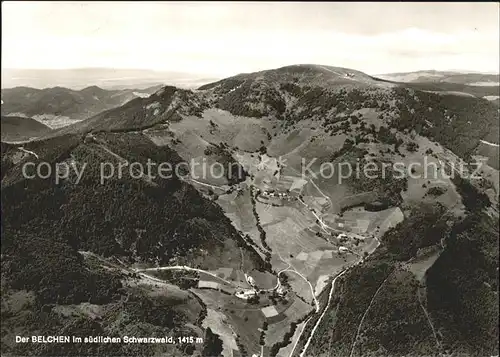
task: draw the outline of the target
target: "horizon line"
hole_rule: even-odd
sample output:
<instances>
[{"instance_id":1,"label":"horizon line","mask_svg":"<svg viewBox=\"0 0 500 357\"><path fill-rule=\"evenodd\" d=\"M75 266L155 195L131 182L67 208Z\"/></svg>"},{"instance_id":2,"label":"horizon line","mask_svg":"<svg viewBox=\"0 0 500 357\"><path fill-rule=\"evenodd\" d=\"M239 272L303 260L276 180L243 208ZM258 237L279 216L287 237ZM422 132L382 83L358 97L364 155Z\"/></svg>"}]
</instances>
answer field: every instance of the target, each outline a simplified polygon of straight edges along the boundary
<instances>
[{"instance_id":1,"label":"horizon line","mask_svg":"<svg viewBox=\"0 0 500 357\"><path fill-rule=\"evenodd\" d=\"M88 67L51 68L26 68L6 67L2 67L1 70L34 71L61 71L84 70L97 70L120 71L144 71L156 73L187 74L201 76L203 76L208 79L222 78L226 76L212 74L178 70L132 67L125 68L117 67L102 67L100 66L96 67L90 66ZM423 72L443 72L469 74L500 75L500 71L496 72L490 71L481 71L469 69L448 69L444 70L434 69L420 69L416 70L412 70L393 72L381 72L373 74L360 70L360 71L373 76L396 74L403 74ZM299 64L291 64L283 66L268 68L267 69L251 70L227 76L229 77L243 73L252 73L264 70L277 69L288 66L301 65ZM347 68L349 69L358 70L355 68ZM332 66L329 63L328 66ZM316 65L322 65L320 64L315 64Z\"/></svg>"}]
</instances>

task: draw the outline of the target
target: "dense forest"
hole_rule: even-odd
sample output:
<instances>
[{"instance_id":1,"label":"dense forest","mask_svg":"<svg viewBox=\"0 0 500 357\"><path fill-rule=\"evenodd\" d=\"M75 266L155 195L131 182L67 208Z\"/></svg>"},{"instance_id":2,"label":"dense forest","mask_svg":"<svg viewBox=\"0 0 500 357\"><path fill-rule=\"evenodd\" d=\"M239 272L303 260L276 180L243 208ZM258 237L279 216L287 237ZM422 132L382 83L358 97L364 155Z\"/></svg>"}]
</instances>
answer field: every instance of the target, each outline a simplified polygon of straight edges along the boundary
<instances>
[{"instance_id":1,"label":"dense forest","mask_svg":"<svg viewBox=\"0 0 500 357\"><path fill-rule=\"evenodd\" d=\"M88 250L106 256L115 255L159 263L165 263L172 259L197 259L193 248L224 251L228 244L224 240L234 241L230 244L243 246L244 242L217 205L201 196L194 188L180 180L174 175L170 178L157 178L152 181L131 178L131 171L125 170L122 178L114 176L101 185L99 176L100 172L99 162L107 161L117 164L118 159L107 151L109 151L132 162L142 163L145 167L147 159L157 162L168 162L174 164L182 160L168 147L158 148L139 134L105 134L100 137L106 144L107 150L96 144L80 144L65 154L79 163L87 163L82 179L78 184L71 183L72 177L58 185L49 179L18 180L3 188L2 212L3 228L7 234L15 236L16 232L28 232L34 236L49 237L60 240L79 250ZM257 254L250 252L258 265Z\"/></svg>"},{"instance_id":2,"label":"dense forest","mask_svg":"<svg viewBox=\"0 0 500 357\"><path fill-rule=\"evenodd\" d=\"M159 297L153 298L138 291L133 291L124 283L133 277L104 269L85 260L81 252L92 252L104 257L118 257L127 263L182 264L208 269L220 266L240 267L241 251L245 253L245 264L250 268L265 269L266 265L252 248L248 246L217 205L199 194L194 188L174 175L170 178L140 179L132 177L133 172L126 170L120 179L116 174L101 184L99 175L101 162L119 163L125 160L144 164L148 161L177 163L181 161L180 157L168 147L158 148L142 135L135 133L103 133L95 135L95 140L89 142L78 136L66 136L29 144L26 148L38 154L39 160L30 154L20 154L16 147L2 144L2 197L1 208L2 322L2 329L8 351L24 355L54 355L62 351L53 346L11 345L13 326L29 335L43 331L42 335L56 334L71 328L74 335L107 335L122 334L126 331L132 335L184 334L197 336L195 332L186 329L185 324L191 320L193 324L200 324L199 316L185 316L186 311L201 310L195 300L178 305L170 298L164 301ZM78 184L74 173L56 185L53 177L24 179L20 167L29 160L50 162L53 170L58 162L88 163ZM95 344L90 347L72 344L65 346L64 355L98 354L105 355L125 355L152 354L156 351L136 345L124 346ZM109 311L99 320L64 318L54 312L57 307L85 303ZM27 305L20 311L11 306L18 296L29 296ZM217 350L217 340L212 336L211 346L205 348L211 351ZM178 346L190 355L194 350L187 346ZM138 331L122 330L129 325ZM119 327L116 321L123 321ZM122 311L118 316L114 311Z\"/></svg>"},{"instance_id":3,"label":"dense forest","mask_svg":"<svg viewBox=\"0 0 500 357\"><path fill-rule=\"evenodd\" d=\"M455 225L446 242L446 248L432 267L428 270L427 285L428 306L443 332L445 347L450 350L462 352L472 356L498 355L498 256L499 228L498 221L483 213L477 212L471 214L461 222Z\"/></svg>"}]
</instances>

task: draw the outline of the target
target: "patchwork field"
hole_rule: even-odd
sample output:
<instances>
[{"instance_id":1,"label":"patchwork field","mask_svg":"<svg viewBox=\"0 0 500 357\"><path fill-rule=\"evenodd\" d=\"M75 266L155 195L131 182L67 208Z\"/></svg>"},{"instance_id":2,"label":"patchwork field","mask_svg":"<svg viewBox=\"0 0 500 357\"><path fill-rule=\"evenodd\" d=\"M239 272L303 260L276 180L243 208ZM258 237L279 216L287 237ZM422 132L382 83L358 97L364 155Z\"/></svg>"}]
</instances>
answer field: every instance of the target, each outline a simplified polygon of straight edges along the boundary
<instances>
[{"instance_id":1,"label":"patchwork field","mask_svg":"<svg viewBox=\"0 0 500 357\"><path fill-rule=\"evenodd\" d=\"M236 116L232 118L234 127L226 127L217 121L222 112L205 112L213 123L204 127L196 127L196 119L173 124L172 128L177 134L196 136L196 146L184 148L186 157L201 152L212 142L211 131L219 130L218 137L229 143L239 142L240 146L231 154L249 175L245 181L232 186L212 181L216 201L235 227L251 242L263 259L271 263L273 274L245 268L245 257L240 268L233 265L210 270L216 277L200 273L200 281L193 291L206 303L207 307L220 315L218 330L224 331L224 353L236 353L232 338L239 336L233 341L238 345L249 346L250 350L236 352L243 355L267 356L275 345L274 352L282 343L292 324L298 322L308 314L326 303L322 294L331 281L331 277L367 254L373 252L380 243L378 239L389 229L403 220L404 215L400 208L391 208L375 212L364 210L363 205L374 201L378 197L372 192L356 192L346 183L339 184L335 178L324 179L320 177L302 176L297 158L304 154L316 155L314 148L325 144L321 137L313 139L316 129L306 126L274 139L267 149L268 155L256 149L268 144L265 138L261 143L247 143L243 138L245 130L256 130L251 121L243 125ZM261 290L254 302L247 301L234 295L238 291L243 292L253 288L245 278L245 274L251 276L256 287ZM410 201L423 192L418 180L410 184L404 200ZM278 356L291 349L299 334L296 330L293 336L288 336L289 345L280 349ZM339 137L329 143L333 153L342 146L345 136ZM286 295L275 300L273 289L285 287ZM453 190L442 200L454 205L455 199ZM202 183L194 182L195 187L207 194L207 188ZM275 142L286 142L279 151L273 146ZM278 283L277 273L284 282ZM310 167L318 170L318 163ZM416 274L421 270L415 264ZM413 156L408 155L408 164ZM264 337L265 346L260 345ZM297 330L304 325L299 324Z\"/></svg>"},{"instance_id":2,"label":"patchwork field","mask_svg":"<svg viewBox=\"0 0 500 357\"><path fill-rule=\"evenodd\" d=\"M312 229L318 227L316 217L302 205L295 203L281 207L266 206L257 202L256 206L262 227L266 233L266 241L271 249L273 266L277 269L290 269L286 272L293 290L307 301L311 301L314 293L319 294L324 286L325 277L334 274L347 264L359 258L354 254L345 253L340 254L338 250L339 244L329 236L325 237L320 234L318 229ZM365 230L361 233L366 233L369 225L377 218L383 223L385 215L380 213L362 220ZM373 240L368 238L360 243L360 248L364 245L370 245Z\"/></svg>"}]
</instances>

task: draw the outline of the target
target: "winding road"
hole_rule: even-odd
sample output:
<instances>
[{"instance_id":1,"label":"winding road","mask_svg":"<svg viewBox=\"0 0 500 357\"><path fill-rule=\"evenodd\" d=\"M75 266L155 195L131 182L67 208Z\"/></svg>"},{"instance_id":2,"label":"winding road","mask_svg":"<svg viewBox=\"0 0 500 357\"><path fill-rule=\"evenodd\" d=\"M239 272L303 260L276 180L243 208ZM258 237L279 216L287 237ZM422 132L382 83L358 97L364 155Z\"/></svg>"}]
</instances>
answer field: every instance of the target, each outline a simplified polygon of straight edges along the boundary
<instances>
[{"instance_id":1,"label":"winding road","mask_svg":"<svg viewBox=\"0 0 500 357\"><path fill-rule=\"evenodd\" d=\"M278 274L280 274L284 272L293 272L300 276L301 278L307 282L311 290L311 292L315 306L316 313L317 311L318 313L320 309L318 300L317 299L314 293L314 289L312 285L309 280L300 273L298 271L291 269L287 269L282 271Z\"/></svg>"},{"instance_id":2,"label":"winding road","mask_svg":"<svg viewBox=\"0 0 500 357\"><path fill-rule=\"evenodd\" d=\"M36 157L36 159L39 159L39 157L35 152L28 150L24 149L24 147L20 147L18 148L21 152L22 151L28 154L32 155Z\"/></svg>"},{"instance_id":3,"label":"winding road","mask_svg":"<svg viewBox=\"0 0 500 357\"><path fill-rule=\"evenodd\" d=\"M304 357L306 352L313 337L326 312L328 311L335 287L335 283L337 279L343 275L348 269L345 269L333 279L331 289L330 289L328 301L323 311L318 320L314 326L308 339L300 355L300 357ZM300 340L300 334L299 336L294 347L291 352L290 357L293 355L296 346L298 341ZM301 333L301 335L304 330L306 325L307 325L307 321L303 328Z\"/></svg>"},{"instance_id":4,"label":"winding road","mask_svg":"<svg viewBox=\"0 0 500 357\"><path fill-rule=\"evenodd\" d=\"M313 328L300 354L300 357L306 356L307 351L311 342L314 337L317 330L330 306L335 290L335 284L338 278L342 276L353 266L361 263L365 260L362 258L354 264L346 268L336 275L332 281L327 303L320 315ZM213 273L205 270L177 265L179 266L169 266L138 269L134 269L134 271L147 278L160 282L161 280L146 274L148 271L179 270L192 271L209 275L233 287L238 287L233 283L225 279L220 277ZM320 312L320 304L314 292L314 289L310 281L290 264L280 257L283 263L287 264L287 267L279 271L276 275L278 280L276 286L263 291L273 291L278 289L281 285L279 278L282 273L289 272L293 272L306 281L310 288L313 299L316 314ZM329 226L317 215L315 211L306 204L303 200L299 200L317 219L322 230L329 233L327 229L337 231ZM289 355L291 357L293 356L301 337L312 317L305 321ZM190 177L185 179L198 184L213 188L226 189L222 187L201 182ZM310 177L305 177L318 191L322 196L332 203L331 199L323 193ZM372 250L368 252L369 255L375 251L380 243L375 237L376 246ZM358 328L358 334L366 314L371 306L369 306L366 311ZM357 336L356 337L352 349L351 354L353 353ZM263 346L261 346L261 357L263 357ZM379 288L382 288L383 282Z\"/></svg>"},{"instance_id":5,"label":"winding road","mask_svg":"<svg viewBox=\"0 0 500 357\"><path fill-rule=\"evenodd\" d=\"M235 284L225 279L220 277L215 274L205 270L194 268L193 268L186 266L167 266L165 267L158 267L139 269L134 269L134 272L139 273L141 273L151 271L173 270L178 270L193 271L206 274L211 276L222 281L227 284L234 287L238 287Z\"/></svg>"},{"instance_id":6,"label":"winding road","mask_svg":"<svg viewBox=\"0 0 500 357\"><path fill-rule=\"evenodd\" d=\"M365 258L362 258L354 264L340 272L333 280L329 295L328 302L310 334L309 338L308 338L300 355L300 357L304 357L308 347L313 338L317 328L321 322L322 319L328 309L330 305L331 299L332 299L335 287L335 283L338 278L344 274L351 268L359 264L363 263ZM304 331L307 324L312 317L305 321L305 323L299 335L289 356L292 357L299 341ZM379 240L375 238L377 244L372 250L368 252L368 256L372 254L380 244ZM360 325L363 323L361 321Z\"/></svg>"}]
</instances>

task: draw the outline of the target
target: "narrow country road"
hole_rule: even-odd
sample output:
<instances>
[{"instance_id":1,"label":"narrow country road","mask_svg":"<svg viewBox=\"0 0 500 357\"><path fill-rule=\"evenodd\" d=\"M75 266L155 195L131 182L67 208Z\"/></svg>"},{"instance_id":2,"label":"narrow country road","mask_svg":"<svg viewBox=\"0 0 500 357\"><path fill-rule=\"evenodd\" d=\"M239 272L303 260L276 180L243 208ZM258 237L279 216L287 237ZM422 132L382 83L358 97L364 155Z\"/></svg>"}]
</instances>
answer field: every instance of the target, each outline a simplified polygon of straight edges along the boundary
<instances>
[{"instance_id":1,"label":"narrow country road","mask_svg":"<svg viewBox=\"0 0 500 357\"><path fill-rule=\"evenodd\" d=\"M306 281L309 286L311 290L311 292L315 306L316 313L317 312L319 312L320 306L319 308L319 303L314 293L314 289L312 285L309 280L300 273L298 271L291 269L287 269L285 270L280 272L280 273L285 272L293 272L300 276L302 279Z\"/></svg>"},{"instance_id":2,"label":"narrow country road","mask_svg":"<svg viewBox=\"0 0 500 357\"><path fill-rule=\"evenodd\" d=\"M24 149L24 147L21 147L17 148L21 151L22 151L26 153L34 156L38 159L39 159L39 157L35 152L28 150Z\"/></svg>"},{"instance_id":3,"label":"narrow country road","mask_svg":"<svg viewBox=\"0 0 500 357\"><path fill-rule=\"evenodd\" d=\"M159 267L140 269L134 269L134 271L138 273L152 271L173 270L178 270L193 271L206 274L211 276L224 282L225 283L230 285L234 287L238 287L235 284L227 280L220 277L213 273L201 269L193 268L186 266L168 266L164 267Z\"/></svg>"},{"instance_id":4,"label":"narrow country road","mask_svg":"<svg viewBox=\"0 0 500 357\"><path fill-rule=\"evenodd\" d=\"M310 343L314 335L326 312L328 311L335 287L335 283L337 279L343 275L348 269L345 269L333 279L332 284L330 291L328 300L326 305L322 313L314 326L308 339L300 355L300 357L304 357L306 353ZM290 357L293 355L294 350L291 351ZM300 339L300 335L299 338L297 339Z\"/></svg>"},{"instance_id":5,"label":"narrow country road","mask_svg":"<svg viewBox=\"0 0 500 357\"><path fill-rule=\"evenodd\" d=\"M314 327L299 357L304 357L308 347L313 338L317 328L321 322L322 319L329 307L331 300L333 296L335 285L336 279L345 274L348 270L355 266L360 264L364 262L365 257L363 257L352 265L348 267L336 276L332 282L332 286L331 287L327 304L320 317ZM304 331L307 324L312 317L305 321L305 323L299 335L289 356L292 357L299 341ZM371 255L377 248L380 244L380 240L376 239L376 246L372 250L368 252L368 255ZM375 294L377 294L383 284L383 282ZM362 323L361 321L360 327Z\"/></svg>"},{"instance_id":6,"label":"narrow country road","mask_svg":"<svg viewBox=\"0 0 500 357\"><path fill-rule=\"evenodd\" d=\"M307 319L302 327L302 328L296 340L289 356L290 357L292 357L295 351L297 345L305 329L305 328L312 317L311 317Z\"/></svg>"}]
</instances>

